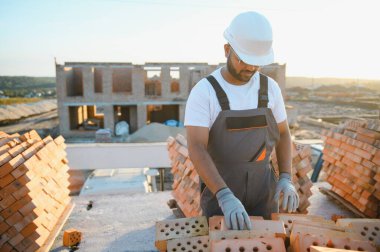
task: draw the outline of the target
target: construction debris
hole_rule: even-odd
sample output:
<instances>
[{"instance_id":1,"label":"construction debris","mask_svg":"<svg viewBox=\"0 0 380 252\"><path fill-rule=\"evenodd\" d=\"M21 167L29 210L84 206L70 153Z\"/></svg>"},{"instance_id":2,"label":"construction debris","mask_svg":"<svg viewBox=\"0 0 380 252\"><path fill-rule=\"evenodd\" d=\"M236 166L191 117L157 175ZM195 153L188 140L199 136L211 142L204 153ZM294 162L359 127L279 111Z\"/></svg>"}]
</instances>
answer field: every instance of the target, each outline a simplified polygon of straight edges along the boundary
<instances>
[{"instance_id":1,"label":"construction debris","mask_svg":"<svg viewBox=\"0 0 380 252\"><path fill-rule=\"evenodd\" d=\"M375 218L380 216L380 120L348 120L343 124L329 131L323 131L325 144L323 152L323 168L327 174L327 180L332 186L331 190L341 197L341 200L345 201L357 209L366 216Z\"/></svg>"},{"instance_id":2,"label":"construction debris","mask_svg":"<svg viewBox=\"0 0 380 252\"><path fill-rule=\"evenodd\" d=\"M172 167L171 171L173 176L172 194L180 208L187 218L202 215L202 211L200 205L200 179L189 157L186 138L181 135L177 135L176 138L170 137L167 139L169 154L169 156L172 162ZM300 213L307 213L307 208L310 204L308 199L312 194L310 188L312 187L312 183L306 174L312 170L311 163L311 149L308 145L293 144L293 166L292 171L294 184L300 196L300 204L297 211ZM277 175L279 175L277 161L274 151L272 154L272 163Z\"/></svg>"},{"instance_id":3,"label":"construction debris","mask_svg":"<svg viewBox=\"0 0 380 252\"><path fill-rule=\"evenodd\" d=\"M205 217L185 218L174 220L165 220L156 222L156 246L159 251L243 251L276 251L310 252L312 248L316 251L332 251L328 248L343 249L346 251L376 251L376 246L379 250L379 230L375 228L380 226L380 219L369 221L365 219L341 219L336 223L332 221L326 220L321 216L312 216L296 214L272 214L272 220L263 220L259 217L255 216L250 216L252 223L253 230L228 230L223 228L224 217L220 216L214 216L210 218L208 227ZM371 234L372 240L367 236L363 235L363 232Z\"/></svg>"},{"instance_id":4,"label":"construction debris","mask_svg":"<svg viewBox=\"0 0 380 252\"><path fill-rule=\"evenodd\" d=\"M0 131L0 251L34 251L39 250L44 251L48 250L47 245L54 240L54 236L57 232L57 227L61 221L68 215L68 209L73 207L70 203L68 178L69 178L64 139L61 135L54 140L49 136L43 139L33 130L23 135L16 134L10 135Z\"/></svg>"}]
</instances>

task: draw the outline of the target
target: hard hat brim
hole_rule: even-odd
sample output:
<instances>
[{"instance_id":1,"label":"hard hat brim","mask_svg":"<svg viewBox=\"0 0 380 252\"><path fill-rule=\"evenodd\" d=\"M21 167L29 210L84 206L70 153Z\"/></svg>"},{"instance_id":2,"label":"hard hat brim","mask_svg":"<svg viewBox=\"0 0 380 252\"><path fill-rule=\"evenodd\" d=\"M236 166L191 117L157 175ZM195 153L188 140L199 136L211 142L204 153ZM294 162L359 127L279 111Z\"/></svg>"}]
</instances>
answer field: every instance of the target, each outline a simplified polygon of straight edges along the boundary
<instances>
[{"instance_id":1,"label":"hard hat brim","mask_svg":"<svg viewBox=\"0 0 380 252\"><path fill-rule=\"evenodd\" d=\"M263 66L268 65L274 63L274 55L273 48L271 47L266 54L256 55L253 53L244 53L235 42L235 40L228 31L228 29L226 29L224 33L224 37L242 61L247 64L257 66Z\"/></svg>"}]
</instances>

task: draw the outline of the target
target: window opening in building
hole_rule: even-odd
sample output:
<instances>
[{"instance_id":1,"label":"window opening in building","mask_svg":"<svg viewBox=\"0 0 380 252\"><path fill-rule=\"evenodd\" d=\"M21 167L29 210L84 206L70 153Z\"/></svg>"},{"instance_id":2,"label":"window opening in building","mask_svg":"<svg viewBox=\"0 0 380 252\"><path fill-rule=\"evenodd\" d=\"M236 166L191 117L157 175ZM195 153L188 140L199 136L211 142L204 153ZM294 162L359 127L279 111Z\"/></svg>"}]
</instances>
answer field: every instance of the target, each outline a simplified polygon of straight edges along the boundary
<instances>
[{"instance_id":1,"label":"window opening in building","mask_svg":"<svg viewBox=\"0 0 380 252\"><path fill-rule=\"evenodd\" d=\"M113 68L112 71L112 92L116 93L121 92L132 92L132 68Z\"/></svg>"},{"instance_id":2,"label":"window opening in building","mask_svg":"<svg viewBox=\"0 0 380 252\"><path fill-rule=\"evenodd\" d=\"M83 78L82 69L80 68L73 68L69 67L71 68L65 68L66 78L66 82L67 96L83 96Z\"/></svg>"},{"instance_id":3,"label":"window opening in building","mask_svg":"<svg viewBox=\"0 0 380 252\"><path fill-rule=\"evenodd\" d=\"M170 89L171 93L179 93L180 91L180 82L179 84L180 76L180 71L179 67L170 67L170 74L171 78Z\"/></svg>"},{"instance_id":4,"label":"window opening in building","mask_svg":"<svg viewBox=\"0 0 380 252\"><path fill-rule=\"evenodd\" d=\"M90 105L85 105L81 106L69 106L70 130L78 130L87 131L96 130L100 128L104 128L104 108L100 106Z\"/></svg>"},{"instance_id":5,"label":"window opening in building","mask_svg":"<svg viewBox=\"0 0 380 252\"><path fill-rule=\"evenodd\" d=\"M152 97L161 96L162 87L161 78L161 67L144 67L145 73L146 73L145 80L145 96L149 96Z\"/></svg>"},{"instance_id":6,"label":"window opening in building","mask_svg":"<svg viewBox=\"0 0 380 252\"><path fill-rule=\"evenodd\" d=\"M102 93L103 91L103 74L102 69L98 68L92 68L92 70L94 74L94 92L97 93Z\"/></svg>"}]
</instances>

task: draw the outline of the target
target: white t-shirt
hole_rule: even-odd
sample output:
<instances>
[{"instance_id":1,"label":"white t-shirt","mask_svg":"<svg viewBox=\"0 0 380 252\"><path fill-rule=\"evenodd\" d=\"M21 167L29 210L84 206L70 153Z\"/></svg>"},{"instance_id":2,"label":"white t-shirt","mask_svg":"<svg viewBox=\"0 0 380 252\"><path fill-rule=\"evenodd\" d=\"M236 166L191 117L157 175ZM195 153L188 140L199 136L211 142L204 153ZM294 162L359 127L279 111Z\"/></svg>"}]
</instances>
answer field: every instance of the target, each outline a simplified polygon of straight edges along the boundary
<instances>
[{"instance_id":1,"label":"white t-shirt","mask_svg":"<svg viewBox=\"0 0 380 252\"><path fill-rule=\"evenodd\" d=\"M214 89L207 79L205 77L195 85L191 91L187 101L185 113L185 126L198 126L211 128L221 109ZM244 110L257 108L258 100L259 81L260 77L258 71L253 75L249 82L243 85L233 85L224 80L221 74L221 67L212 73L220 85L227 95L231 111L232 110ZM276 82L273 79L268 77L268 107L271 109L277 123L283 122L287 117L284 103L280 88Z\"/></svg>"}]
</instances>

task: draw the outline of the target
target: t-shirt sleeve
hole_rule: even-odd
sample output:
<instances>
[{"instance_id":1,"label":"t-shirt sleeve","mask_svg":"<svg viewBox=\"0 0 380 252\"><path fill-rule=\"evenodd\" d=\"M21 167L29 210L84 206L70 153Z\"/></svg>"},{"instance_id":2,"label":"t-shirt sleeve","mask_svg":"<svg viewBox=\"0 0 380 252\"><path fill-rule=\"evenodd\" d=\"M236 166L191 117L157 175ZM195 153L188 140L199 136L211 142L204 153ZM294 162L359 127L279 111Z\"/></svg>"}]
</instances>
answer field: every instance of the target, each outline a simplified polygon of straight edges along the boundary
<instances>
[{"instance_id":1,"label":"t-shirt sleeve","mask_svg":"<svg viewBox=\"0 0 380 252\"><path fill-rule=\"evenodd\" d=\"M287 116L284 101L281 91L280 87L278 85L274 80L273 87L275 100L274 98L274 105L272 111L273 114L277 123L280 123L287 119Z\"/></svg>"},{"instance_id":2,"label":"t-shirt sleeve","mask_svg":"<svg viewBox=\"0 0 380 252\"><path fill-rule=\"evenodd\" d=\"M206 84L201 81L195 85L191 91L186 104L185 115L184 126L194 126L209 127L210 123L210 98L209 91Z\"/></svg>"}]
</instances>

